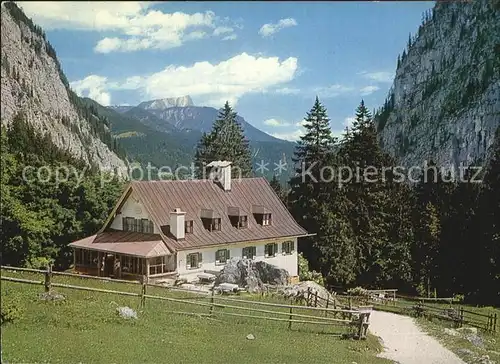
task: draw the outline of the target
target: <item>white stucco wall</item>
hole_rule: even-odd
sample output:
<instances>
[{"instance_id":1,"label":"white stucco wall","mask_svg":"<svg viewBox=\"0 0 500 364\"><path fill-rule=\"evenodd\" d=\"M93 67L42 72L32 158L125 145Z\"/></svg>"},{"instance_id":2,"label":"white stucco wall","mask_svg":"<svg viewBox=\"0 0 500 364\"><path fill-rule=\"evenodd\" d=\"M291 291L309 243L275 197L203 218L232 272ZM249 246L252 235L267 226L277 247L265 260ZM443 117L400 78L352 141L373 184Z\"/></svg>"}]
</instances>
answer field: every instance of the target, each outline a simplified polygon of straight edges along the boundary
<instances>
[{"instance_id":1,"label":"white stucco wall","mask_svg":"<svg viewBox=\"0 0 500 364\"><path fill-rule=\"evenodd\" d=\"M123 230L123 217L133 217L137 219L141 219L143 218L151 220L147 212L142 203L138 202L137 198L134 195L134 191L131 194L123 205L121 209L117 211L117 214L110 226L113 229L119 230ZM159 230L155 223L154 226L154 233L158 234Z\"/></svg>"},{"instance_id":2,"label":"white stucco wall","mask_svg":"<svg viewBox=\"0 0 500 364\"><path fill-rule=\"evenodd\" d=\"M180 277L189 280L196 278L196 275L206 270L213 271L220 271L225 265L215 265L215 255L217 250L227 248L230 250L230 258L237 257L242 258L242 248L250 246L256 246L256 255L254 260L266 262L287 270L291 276L298 276L297 238L291 239L282 239L271 241L255 243L244 243L225 246L220 246L202 249L177 252L177 271ZM186 269L186 258L188 254L202 252L202 264L200 268L196 269ZM278 243L278 256L266 258L264 253L266 243ZM282 242L292 240L294 243L294 250L292 254L286 255L282 255Z\"/></svg>"}]
</instances>

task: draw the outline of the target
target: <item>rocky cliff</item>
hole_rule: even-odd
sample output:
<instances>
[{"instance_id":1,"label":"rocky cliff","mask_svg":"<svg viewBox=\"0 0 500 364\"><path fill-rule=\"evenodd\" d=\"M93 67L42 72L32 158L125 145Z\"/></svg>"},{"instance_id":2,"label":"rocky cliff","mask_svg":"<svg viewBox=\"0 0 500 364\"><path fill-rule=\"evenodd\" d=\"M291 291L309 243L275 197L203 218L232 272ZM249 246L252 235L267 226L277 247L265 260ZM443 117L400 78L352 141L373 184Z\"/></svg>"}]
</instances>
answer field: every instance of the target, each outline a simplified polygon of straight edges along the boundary
<instances>
[{"instance_id":1,"label":"rocky cliff","mask_svg":"<svg viewBox=\"0 0 500 364\"><path fill-rule=\"evenodd\" d=\"M407 47L399 58L395 78L384 106L377 112L376 121L382 146L404 166L422 165L424 161L432 160L441 166L456 167L462 164L482 163L486 160L489 147L493 144L496 130L500 123L500 1L479 0L470 2L437 2L432 12L424 14L422 23L416 35L410 37Z\"/></svg>"},{"instance_id":2,"label":"rocky cliff","mask_svg":"<svg viewBox=\"0 0 500 364\"><path fill-rule=\"evenodd\" d=\"M114 144L107 126L99 116L95 115L81 104L81 100L71 91L57 58L54 50L45 37L43 30L37 26L12 2L2 2L1 7L1 115L2 125L9 125L16 115L20 115L35 126L42 134L48 133L56 146L91 165L97 166L100 170L109 170L117 168L125 168L125 163L111 149Z\"/></svg>"},{"instance_id":3,"label":"rocky cliff","mask_svg":"<svg viewBox=\"0 0 500 364\"><path fill-rule=\"evenodd\" d=\"M147 110L162 110L173 107L180 107L195 106L190 96L184 96L182 97L176 97L160 99L143 102L137 106Z\"/></svg>"}]
</instances>

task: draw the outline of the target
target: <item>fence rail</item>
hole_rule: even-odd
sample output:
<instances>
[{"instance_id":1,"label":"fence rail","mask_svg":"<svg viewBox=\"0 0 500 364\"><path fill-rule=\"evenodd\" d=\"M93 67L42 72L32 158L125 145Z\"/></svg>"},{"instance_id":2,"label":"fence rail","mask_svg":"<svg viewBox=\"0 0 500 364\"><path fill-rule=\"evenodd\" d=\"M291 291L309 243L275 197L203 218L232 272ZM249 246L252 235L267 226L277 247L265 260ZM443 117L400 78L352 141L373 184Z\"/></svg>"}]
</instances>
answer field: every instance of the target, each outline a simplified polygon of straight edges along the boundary
<instances>
[{"instance_id":1,"label":"fence rail","mask_svg":"<svg viewBox=\"0 0 500 364\"><path fill-rule=\"evenodd\" d=\"M345 306L360 309L362 304L371 304L374 309L386 310L392 312L414 316L420 316L432 319L432 318L452 322L457 327L461 327L467 325L478 328L487 332L497 332L497 313L481 313L472 311L456 304L457 300L450 297L418 297L396 294L396 289L383 289L381 290L366 290L369 294L365 296L338 294L334 296L337 302L337 307ZM370 293L385 293L390 297L386 298L373 298Z\"/></svg>"},{"instance_id":2,"label":"fence rail","mask_svg":"<svg viewBox=\"0 0 500 364\"><path fill-rule=\"evenodd\" d=\"M178 303L183 305L204 307L208 309L208 313L204 313L184 311L168 311L172 313L211 317L215 315L222 315L244 317L269 321L287 322L289 330L295 324L329 325L351 327L355 329L354 337L358 339L365 339L369 323L370 310L351 310L317 307L312 307L289 304L282 304L215 296L215 290L209 295L204 295L208 302L180 298L176 298L147 294L147 287L156 285L148 285L145 279L141 282L128 281L124 282L140 285L140 292L130 292L53 282L52 275L63 275L80 277L80 275L63 272L53 272L49 266L46 270L1 266L3 270L21 271L44 274L43 280L36 280L13 277L2 275L0 280L24 284L43 285L45 292L50 293L54 287L136 297L140 299L140 307L145 308L147 299L159 300ZM344 318L331 317L331 315L342 315ZM110 280L114 282L121 282L121 280ZM94 278L103 279L100 277L87 276Z\"/></svg>"}]
</instances>

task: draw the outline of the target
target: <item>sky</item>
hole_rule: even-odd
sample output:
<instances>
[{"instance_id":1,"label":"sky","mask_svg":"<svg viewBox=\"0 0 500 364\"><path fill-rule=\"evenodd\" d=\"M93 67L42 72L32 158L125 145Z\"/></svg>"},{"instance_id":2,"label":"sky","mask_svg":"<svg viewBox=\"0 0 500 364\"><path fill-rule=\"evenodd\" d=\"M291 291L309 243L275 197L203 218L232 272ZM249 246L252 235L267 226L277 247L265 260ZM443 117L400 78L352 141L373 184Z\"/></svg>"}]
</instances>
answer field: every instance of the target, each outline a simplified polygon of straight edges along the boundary
<instances>
[{"instance_id":1,"label":"sky","mask_svg":"<svg viewBox=\"0 0 500 364\"><path fill-rule=\"evenodd\" d=\"M90 97L104 105L135 105L146 100L189 95L197 106L221 107L227 100L246 121L269 134L288 140L296 140L303 133L302 122L317 96L327 109L333 134L339 135L351 121L361 98L372 111L381 106L392 83L398 54L404 50L409 34L417 31L424 11L433 7L434 2L381 2L377 1L313 2L244 2L34 2L17 2L29 17L42 26L55 49L72 89L80 95Z\"/></svg>"}]
</instances>

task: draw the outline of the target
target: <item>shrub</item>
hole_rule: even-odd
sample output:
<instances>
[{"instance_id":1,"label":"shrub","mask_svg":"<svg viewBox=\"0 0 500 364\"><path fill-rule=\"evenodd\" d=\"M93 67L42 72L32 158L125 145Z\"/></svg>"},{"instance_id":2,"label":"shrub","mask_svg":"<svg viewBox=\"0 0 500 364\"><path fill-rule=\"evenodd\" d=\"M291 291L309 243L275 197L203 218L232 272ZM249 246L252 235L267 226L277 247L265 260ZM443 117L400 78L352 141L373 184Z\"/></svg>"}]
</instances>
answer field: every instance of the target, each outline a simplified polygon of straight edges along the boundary
<instances>
[{"instance_id":1,"label":"shrub","mask_svg":"<svg viewBox=\"0 0 500 364\"><path fill-rule=\"evenodd\" d=\"M324 286L324 279L321 273L314 271L316 270L310 271L309 269L309 265L307 259L302 255L304 254L300 253L298 255L298 267L299 277L300 281L313 281L318 284L322 286Z\"/></svg>"},{"instance_id":2,"label":"shrub","mask_svg":"<svg viewBox=\"0 0 500 364\"><path fill-rule=\"evenodd\" d=\"M21 309L19 307L15 302L10 302L6 301L8 302L2 302L1 308L0 319L0 325L2 325L8 322L13 322L18 320L22 318L23 314Z\"/></svg>"},{"instance_id":3,"label":"shrub","mask_svg":"<svg viewBox=\"0 0 500 364\"><path fill-rule=\"evenodd\" d=\"M49 264L53 264L54 260L50 258L42 257L36 257L31 259L29 260L31 261L27 262L27 267L33 269L46 269Z\"/></svg>"},{"instance_id":4,"label":"shrub","mask_svg":"<svg viewBox=\"0 0 500 364\"><path fill-rule=\"evenodd\" d=\"M368 296L369 294L367 290L363 288L358 286L359 287L352 288L347 291L350 295L355 296Z\"/></svg>"}]
</instances>

